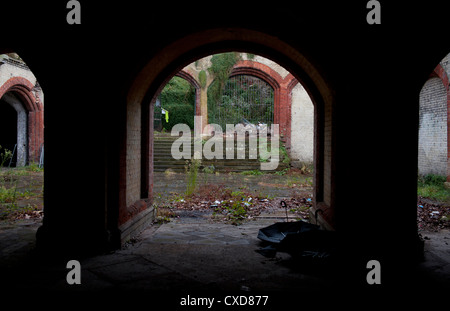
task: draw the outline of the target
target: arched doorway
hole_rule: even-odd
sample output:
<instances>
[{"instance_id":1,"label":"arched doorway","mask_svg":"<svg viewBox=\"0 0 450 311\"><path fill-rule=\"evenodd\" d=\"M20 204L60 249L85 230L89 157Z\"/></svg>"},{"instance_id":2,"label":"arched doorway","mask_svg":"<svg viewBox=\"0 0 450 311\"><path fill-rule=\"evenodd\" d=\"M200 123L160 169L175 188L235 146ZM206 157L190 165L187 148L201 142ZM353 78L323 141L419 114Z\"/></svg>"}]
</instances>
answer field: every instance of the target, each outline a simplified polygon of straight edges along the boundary
<instances>
[{"instance_id":1,"label":"arched doorway","mask_svg":"<svg viewBox=\"0 0 450 311\"><path fill-rule=\"evenodd\" d=\"M2 142L0 142L4 150L7 149L13 152L11 160L8 164L8 166L25 166L28 162L28 121L27 112L20 101L12 94L7 93L1 98L0 102L2 111L1 116L2 120L1 131L5 135L2 135Z\"/></svg>"},{"instance_id":2,"label":"arched doorway","mask_svg":"<svg viewBox=\"0 0 450 311\"><path fill-rule=\"evenodd\" d=\"M280 63L291 72L293 76L305 86L315 105L315 123L316 133L315 137L314 186L314 206L322 211L318 219L325 227L332 228L334 224L333 210L334 186L332 170L334 141L332 131L325 131L324 128L332 129L334 101L327 84L313 65L298 51L289 48L287 44L278 39L263 33L243 29L239 29L239 34L246 33L244 41L236 32L229 29L216 29L200 33L196 33L179 40L167 49L162 50L146 64L134 81L127 96L127 116L138 115L143 111L145 119L148 104L154 105L156 95L168 79L194 59L213 54L218 51L224 51L241 50L245 52L256 53L263 51L265 55ZM121 152L121 167L125 168L119 178L119 190L119 214L118 221L122 232L128 232L122 236L127 236L137 219L142 219L144 214L149 214L152 198L151 156L143 155L140 161L136 161L132 151L136 149L134 135L140 132L147 133L149 128L143 127L147 122L135 122L136 118L127 118L126 137L127 142ZM140 146L141 150L151 149L151 143L148 139L142 141L148 141L149 145L144 144Z\"/></svg>"},{"instance_id":3,"label":"arched doorway","mask_svg":"<svg viewBox=\"0 0 450 311\"><path fill-rule=\"evenodd\" d=\"M0 130L2 134L2 138L0 144L1 147L0 152L3 153L7 150L12 152L17 144L17 113L15 109L5 101L1 100L0 103ZM9 160L3 164L9 166ZM17 160L13 158L14 164Z\"/></svg>"},{"instance_id":4,"label":"arched doorway","mask_svg":"<svg viewBox=\"0 0 450 311\"><path fill-rule=\"evenodd\" d=\"M214 123L220 125L224 130L227 124L235 125L239 123L245 123L256 124L261 123L270 126L274 123L274 88L264 80L254 76L248 75L234 75L225 83L224 91L219 101L208 100L208 119L209 123ZM217 88L214 82L209 89L210 92Z\"/></svg>"},{"instance_id":5,"label":"arched doorway","mask_svg":"<svg viewBox=\"0 0 450 311\"><path fill-rule=\"evenodd\" d=\"M0 67L0 73L3 77L8 76L9 78L2 81L3 82L0 86L0 97L2 104L11 106L16 112L15 122L17 141L11 146L11 150L16 149L15 156L17 166L23 166L32 163L39 163L43 149L44 137L44 125L43 120L44 116L43 97L43 93L34 76L25 64L12 60L4 59L5 64Z\"/></svg>"}]
</instances>

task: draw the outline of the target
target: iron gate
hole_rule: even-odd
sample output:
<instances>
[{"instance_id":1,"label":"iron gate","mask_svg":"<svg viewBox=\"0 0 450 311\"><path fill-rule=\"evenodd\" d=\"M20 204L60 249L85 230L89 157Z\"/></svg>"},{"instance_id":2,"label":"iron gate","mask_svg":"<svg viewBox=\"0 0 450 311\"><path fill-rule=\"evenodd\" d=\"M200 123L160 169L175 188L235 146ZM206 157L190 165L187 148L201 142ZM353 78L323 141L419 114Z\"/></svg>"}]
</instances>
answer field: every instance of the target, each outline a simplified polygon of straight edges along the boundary
<instances>
[{"instance_id":1,"label":"iron gate","mask_svg":"<svg viewBox=\"0 0 450 311\"><path fill-rule=\"evenodd\" d=\"M273 123L274 117L274 90L268 83L263 80L253 76L247 75L237 75L228 79L225 85L222 97L219 103L208 103L208 113L209 123L219 124L225 132L226 124L231 124L235 125L239 123L246 123L256 124L261 123L269 126Z\"/></svg>"}]
</instances>

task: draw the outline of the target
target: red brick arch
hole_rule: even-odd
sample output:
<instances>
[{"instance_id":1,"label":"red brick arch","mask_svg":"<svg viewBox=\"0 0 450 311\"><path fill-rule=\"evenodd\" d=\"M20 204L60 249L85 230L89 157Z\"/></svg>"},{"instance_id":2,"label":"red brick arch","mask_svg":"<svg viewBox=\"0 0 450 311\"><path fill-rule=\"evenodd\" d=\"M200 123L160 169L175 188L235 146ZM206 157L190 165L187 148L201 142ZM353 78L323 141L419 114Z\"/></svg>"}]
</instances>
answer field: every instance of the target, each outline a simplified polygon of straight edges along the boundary
<instances>
[{"instance_id":1,"label":"red brick arch","mask_svg":"<svg viewBox=\"0 0 450 311\"><path fill-rule=\"evenodd\" d=\"M274 90L274 123L280 125L280 135L285 142L288 149L290 148L291 136L291 99L290 94L294 86L298 83L297 79L290 73L283 79L280 74L273 69L266 65L261 63L249 60L242 61L239 61L234 67L230 76L241 75L250 75L258 77L268 83Z\"/></svg>"},{"instance_id":2,"label":"red brick arch","mask_svg":"<svg viewBox=\"0 0 450 311\"><path fill-rule=\"evenodd\" d=\"M14 93L20 100L28 112L28 154L30 162L39 162L39 152L44 140L44 135L43 131L44 127L43 118L43 105L40 99L35 96L32 91L34 86L28 79L21 77L12 77L6 81L3 85L0 86L0 99L5 94L9 92Z\"/></svg>"},{"instance_id":3,"label":"red brick arch","mask_svg":"<svg viewBox=\"0 0 450 311\"><path fill-rule=\"evenodd\" d=\"M174 75L182 78L189 82L195 89L196 90L195 95L195 114L197 115L201 115L200 98L200 91L201 87L199 83L192 75L192 74L184 70L181 70Z\"/></svg>"}]
</instances>

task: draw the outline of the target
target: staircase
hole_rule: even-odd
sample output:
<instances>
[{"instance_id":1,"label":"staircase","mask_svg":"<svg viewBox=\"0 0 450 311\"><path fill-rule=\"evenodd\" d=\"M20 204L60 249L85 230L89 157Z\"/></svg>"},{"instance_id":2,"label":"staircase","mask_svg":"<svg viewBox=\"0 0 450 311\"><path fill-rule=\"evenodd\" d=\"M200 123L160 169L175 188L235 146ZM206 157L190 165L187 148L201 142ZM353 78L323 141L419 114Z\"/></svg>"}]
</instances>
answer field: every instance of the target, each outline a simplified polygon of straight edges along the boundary
<instances>
[{"instance_id":1,"label":"staircase","mask_svg":"<svg viewBox=\"0 0 450 311\"><path fill-rule=\"evenodd\" d=\"M187 167L186 159L177 160L172 157L171 152L171 147L174 141L179 138L170 136L170 133L163 133L155 132L154 137L154 172L163 172L169 169L176 172L185 172L185 168ZM257 159L249 159L248 154L248 141L246 142L245 147L246 148L245 159L226 159L225 154L225 141L224 139L223 153L224 151L223 159L216 159L208 160L203 157L200 168L201 172L205 167L209 168L210 172L238 172L260 170L261 162ZM288 167L288 164L282 162L283 159L280 159L277 169L273 171L279 171ZM191 140L191 155L194 151L194 147L193 140ZM235 142L235 151L236 149L236 140ZM272 171L263 171L267 173ZM236 150L235 152L235 158L236 156Z\"/></svg>"}]
</instances>

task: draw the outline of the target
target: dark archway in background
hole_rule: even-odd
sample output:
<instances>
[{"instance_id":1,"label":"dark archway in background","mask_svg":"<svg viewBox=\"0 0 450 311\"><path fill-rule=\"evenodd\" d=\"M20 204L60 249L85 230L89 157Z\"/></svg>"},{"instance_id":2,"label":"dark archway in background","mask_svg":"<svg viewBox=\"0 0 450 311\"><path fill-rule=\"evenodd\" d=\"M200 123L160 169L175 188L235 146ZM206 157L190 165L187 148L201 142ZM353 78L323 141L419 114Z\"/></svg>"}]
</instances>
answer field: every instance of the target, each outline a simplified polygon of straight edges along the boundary
<instances>
[{"instance_id":1,"label":"dark archway in background","mask_svg":"<svg viewBox=\"0 0 450 311\"><path fill-rule=\"evenodd\" d=\"M0 100L0 129L1 137L0 144L3 149L0 149L0 153L4 153L6 149L13 151L17 142L17 112L15 108L3 100ZM12 161L13 165L15 166L17 159L17 155L16 153ZM4 167L9 165L9 160L4 163Z\"/></svg>"}]
</instances>

